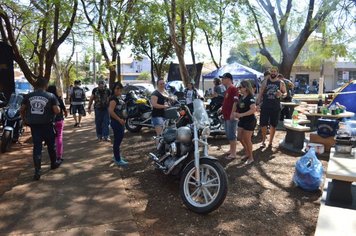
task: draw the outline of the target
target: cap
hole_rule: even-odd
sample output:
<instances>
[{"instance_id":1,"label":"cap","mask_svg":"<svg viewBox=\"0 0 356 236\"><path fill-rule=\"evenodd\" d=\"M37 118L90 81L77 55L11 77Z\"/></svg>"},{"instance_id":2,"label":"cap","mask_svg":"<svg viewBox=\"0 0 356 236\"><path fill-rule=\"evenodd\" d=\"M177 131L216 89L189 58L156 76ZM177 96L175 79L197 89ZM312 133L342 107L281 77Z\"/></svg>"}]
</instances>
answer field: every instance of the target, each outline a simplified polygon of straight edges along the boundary
<instances>
[{"instance_id":1,"label":"cap","mask_svg":"<svg viewBox=\"0 0 356 236\"><path fill-rule=\"evenodd\" d=\"M81 80L76 80L75 79L74 84L78 84L76 85L81 84Z\"/></svg>"},{"instance_id":2,"label":"cap","mask_svg":"<svg viewBox=\"0 0 356 236\"><path fill-rule=\"evenodd\" d=\"M233 76L229 73L225 73L221 76L218 77L223 78L228 78L232 80L233 80Z\"/></svg>"}]
</instances>

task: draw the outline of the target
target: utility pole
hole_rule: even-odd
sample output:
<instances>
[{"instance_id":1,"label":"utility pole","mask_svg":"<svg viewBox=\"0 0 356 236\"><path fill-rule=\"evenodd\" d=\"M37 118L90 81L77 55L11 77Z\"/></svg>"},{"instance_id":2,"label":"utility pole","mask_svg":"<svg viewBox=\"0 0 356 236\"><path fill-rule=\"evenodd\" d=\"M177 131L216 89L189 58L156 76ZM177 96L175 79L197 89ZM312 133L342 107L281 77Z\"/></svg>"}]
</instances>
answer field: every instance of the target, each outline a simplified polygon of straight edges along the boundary
<instances>
[{"instance_id":1,"label":"utility pole","mask_svg":"<svg viewBox=\"0 0 356 236\"><path fill-rule=\"evenodd\" d=\"M95 32L93 32L93 82L95 85L96 81L96 56L95 41Z\"/></svg>"},{"instance_id":2,"label":"utility pole","mask_svg":"<svg viewBox=\"0 0 356 236\"><path fill-rule=\"evenodd\" d=\"M76 52L76 78L78 81L78 52Z\"/></svg>"}]
</instances>

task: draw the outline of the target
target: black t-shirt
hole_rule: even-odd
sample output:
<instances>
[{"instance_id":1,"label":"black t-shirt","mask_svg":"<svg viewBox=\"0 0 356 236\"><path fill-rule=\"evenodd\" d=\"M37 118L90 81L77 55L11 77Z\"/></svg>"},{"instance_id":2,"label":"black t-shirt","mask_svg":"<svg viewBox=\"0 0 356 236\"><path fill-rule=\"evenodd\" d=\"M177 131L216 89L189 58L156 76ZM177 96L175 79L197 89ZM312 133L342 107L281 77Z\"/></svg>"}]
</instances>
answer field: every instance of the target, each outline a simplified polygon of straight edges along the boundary
<instances>
[{"instance_id":1,"label":"black t-shirt","mask_svg":"<svg viewBox=\"0 0 356 236\"><path fill-rule=\"evenodd\" d=\"M237 110L239 113L243 113L249 111L251 105L256 103L255 100L254 96L250 95L247 95L245 98L241 97L240 98L237 104ZM250 114L252 115L242 117L238 119L242 122L249 121L256 119L254 114Z\"/></svg>"},{"instance_id":2,"label":"black t-shirt","mask_svg":"<svg viewBox=\"0 0 356 236\"><path fill-rule=\"evenodd\" d=\"M74 105L82 105L84 103L85 99L85 92L83 88L79 87L73 87L71 95L71 104Z\"/></svg>"},{"instance_id":3,"label":"black t-shirt","mask_svg":"<svg viewBox=\"0 0 356 236\"><path fill-rule=\"evenodd\" d=\"M93 89L92 93L94 96L94 107L98 109L104 109L108 107L110 94L111 94L110 90L107 88L99 89L99 87L97 87Z\"/></svg>"},{"instance_id":4,"label":"black t-shirt","mask_svg":"<svg viewBox=\"0 0 356 236\"><path fill-rule=\"evenodd\" d=\"M164 104L166 100L166 99L159 91L155 90L151 95L152 96L156 96L158 98L157 103L157 104L164 105ZM160 109L154 108L152 110L152 117L164 117L164 109Z\"/></svg>"},{"instance_id":5,"label":"black t-shirt","mask_svg":"<svg viewBox=\"0 0 356 236\"><path fill-rule=\"evenodd\" d=\"M29 93L23 100L22 104L26 106L26 110L25 117L27 124L31 125L44 124L48 124L54 121L55 115L53 111L53 105L59 105L58 101L54 94L41 90L36 90L36 91Z\"/></svg>"},{"instance_id":6,"label":"black t-shirt","mask_svg":"<svg viewBox=\"0 0 356 236\"><path fill-rule=\"evenodd\" d=\"M121 118L121 119L125 119L127 118L126 109L126 105L124 101L119 97L113 96L111 96L110 99L109 104L112 101L114 101L116 105L115 106L114 110L115 114Z\"/></svg>"},{"instance_id":7,"label":"black t-shirt","mask_svg":"<svg viewBox=\"0 0 356 236\"><path fill-rule=\"evenodd\" d=\"M262 109L266 109L279 110L280 108L280 98L277 98L275 94L281 87L281 81L278 80L273 82L268 79L267 81L265 91L264 89L263 100Z\"/></svg>"}]
</instances>

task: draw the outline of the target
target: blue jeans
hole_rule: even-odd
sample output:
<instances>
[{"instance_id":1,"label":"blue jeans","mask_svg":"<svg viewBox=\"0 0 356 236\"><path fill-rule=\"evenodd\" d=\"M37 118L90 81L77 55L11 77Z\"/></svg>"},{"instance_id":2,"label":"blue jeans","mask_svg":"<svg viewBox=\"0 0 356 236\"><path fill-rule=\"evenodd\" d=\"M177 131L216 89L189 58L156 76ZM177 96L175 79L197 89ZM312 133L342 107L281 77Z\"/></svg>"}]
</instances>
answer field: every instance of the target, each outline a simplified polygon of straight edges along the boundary
<instances>
[{"instance_id":1,"label":"blue jeans","mask_svg":"<svg viewBox=\"0 0 356 236\"><path fill-rule=\"evenodd\" d=\"M55 136L54 127L52 123L48 124L34 125L29 126L31 127L31 132L33 143L33 156L34 164L38 163L38 168L40 168L41 163L42 143L44 140L46 144L49 156L51 161L51 165L54 165L56 161L56 155Z\"/></svg>"},{"instance_id":2,"label":"blue jeans","mask_svg":"<svg viewBox=\"0 0 356 236\"><path fill-rule=\"evenodd\" d=\"M102 109L95 108L95 118L96 132L97 138L108 138L109 134L109 117L108 108Z\"/></svg>"},{"instance_id":3,"label":"blue jeans","mask_svg":"<svg viewBox=\"0 0 356 236\"><path fill-rule=\"evenodd\" d=\"M111 119L111 126L113 130L114 136L113 153L116 161L120 161L121 160L120 147L122 140L123 140L125 127L118 122L117 120Z\"/></svg>"}]
</instances>

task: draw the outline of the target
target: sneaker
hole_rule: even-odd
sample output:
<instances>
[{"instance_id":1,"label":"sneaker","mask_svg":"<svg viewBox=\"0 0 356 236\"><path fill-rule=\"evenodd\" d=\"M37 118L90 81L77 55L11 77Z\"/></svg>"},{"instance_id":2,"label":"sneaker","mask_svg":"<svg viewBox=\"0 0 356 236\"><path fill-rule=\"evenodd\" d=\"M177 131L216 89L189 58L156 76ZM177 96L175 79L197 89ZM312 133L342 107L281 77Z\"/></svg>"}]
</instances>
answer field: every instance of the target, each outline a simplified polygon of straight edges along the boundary
<instances>
[{"instance_id":1,"label":"sneaker","mask_svg":"<svg viewBox=\"0 0 356 236\"><path fill-rule=\"evenodd\" d=\"M74 127L78 127L78 123L76 123L75 122Z\"/></svg>"},{"instance_id":2,"label":"sneaker","mask_svg":"<svg viewBox=\"0 0 356 236\"><path fill-rule=\"evenodd\" d=\"M128 162L125 161L121 159L120 161L115 161L115 163L119 166L124 166L128 165Z\"/></svg>"},{"instance_id":3,"label":"sneaker","mask_svg":"<svg viewBox=\"0 0 356 236\"><path fill-rule=\"evenodd\" d=\"M97 142L101 142L102 140L102 138L97 138L96 140Z\"/></svg>"},{"instance_id":4,"label":"sneaker","mask_svg":"<svg viewBox=\"0 0 356 236\"><path fill-rule=\"evenodd\" d=\"M111 142L111 139L108 137L107 137L103 139L105 142Z\"/></svg>"},{"instance_id":5,"label":"sneaker","mask_svg":"<svg viewBox=\"0 0 356 236\"><path fill-rule=\"evenodd\" d=\"M51 169L53 170L58 168L61 164L61 163L56 162L53 164L51 164Z\"/></svg>"},{"instance_id":6,"label":"sneaker","mask_svg":"<svg viewBox=\"0 0 356 236\"><path fill-rule=\"evenodd\" d=\"M79 123L78 122L77 127L81 127L81 124Z\"/></svg>"},{"instance_id":7,"label":"sneaker","mask_svg":"<svg viewBox=\"0 0 356 236\"><path fill-rule=\"evenodd\" d=\"M126 162L122 157L120 161L117 161L113 156L113 160L116 165L120 166L124 166L128 164L127 160Z\"/></svg>"}]
</instances>

